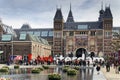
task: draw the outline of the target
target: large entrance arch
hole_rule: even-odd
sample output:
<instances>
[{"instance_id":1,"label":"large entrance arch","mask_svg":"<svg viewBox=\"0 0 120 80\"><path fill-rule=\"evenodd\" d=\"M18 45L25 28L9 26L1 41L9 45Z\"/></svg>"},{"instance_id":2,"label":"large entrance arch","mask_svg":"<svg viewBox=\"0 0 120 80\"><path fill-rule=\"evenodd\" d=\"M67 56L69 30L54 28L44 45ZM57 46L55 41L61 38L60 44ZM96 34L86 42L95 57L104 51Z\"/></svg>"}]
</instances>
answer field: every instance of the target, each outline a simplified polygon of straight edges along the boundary
<instances>
[{"instance_id":1,"label":"large entrance arch","mask_svg":"<svg viewBox=\"0 0 120 80\"><path fill-rule=\"evenodd\" d=\"M76 51L76 57L82 57L82 53L83 54L85 55L85 59L88 54L85 48L78 48Z\"/></svg>"}]
</instances>

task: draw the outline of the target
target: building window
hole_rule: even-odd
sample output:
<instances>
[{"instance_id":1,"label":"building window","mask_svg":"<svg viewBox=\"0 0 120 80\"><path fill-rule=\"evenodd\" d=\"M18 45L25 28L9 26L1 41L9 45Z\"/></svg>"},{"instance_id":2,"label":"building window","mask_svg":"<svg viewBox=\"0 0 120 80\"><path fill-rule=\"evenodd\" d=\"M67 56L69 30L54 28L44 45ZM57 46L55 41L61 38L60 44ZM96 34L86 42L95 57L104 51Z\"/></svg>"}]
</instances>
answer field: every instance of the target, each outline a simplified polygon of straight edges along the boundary
<instances>
[{"instance_id":1,"label":"building window","mask_svg":"<svg viewBox=\"0 0 120 80\"><path fill-rule=\"evenodd\" d=\"M40 36L40 31L35 31L34 34L36 36Z\"/></svg>"},{"instance_id":2,"label":"building window","mask_svg":"<svg viewBox=\"0 0 120 80\"><path fill-rule=\"evenodd\" d=\"M61 29L62 25L60 24L56 24L54 28L55 29L57 30Z\"/></svg>"},{"instance_id":3,"label":"building window","mask_svg":"<svg viewBox=\"0 0 120 80\"><path fill-rule=\"evenodd\" d=\"M59 38L61 37L62 33L60 32L55 32L54 35L54 37Z\"/></svg>"},{"instance_id":4,"label":"building window","mask_svg":"<svg viewBox=\"0 0 120 80\"><path fill-rule=\"evenodd\" d=\"M74 32L69 32L69 36L74 36Z\"/></svg>"},{"instance_id":5,"label":"building window","mask_svg":"<svg viewBox=\"0 0 120 80\"><path fill-rule=\"evenodd\" d=\"M107 38L111 36L111 32L105 32L105 37L107 37Z\"/></svg>"},{"instance_id":6,"label":"building window","mask_svg":"<svg viewBox=\"0 0 120 80\"><path fill-rule=\"evenodd\" d=\"M42 37L46 37L48 35L48 31L42 31L41 35Z\"/></svg>"},{"instance_id":7,"label":"building window","mask_svg":"<svg viewBox=\"0 0 120 80\"><path fill-rule=\"evenodd\" d=\"M2 41L10 41L12 39L12 35L10 34L3 34L2 37Z\"/></svg>"},{"instance_id":8,"label":"building window","mask_svg":"<svg viewBox=\"0 0 120 80\"><path fill-rule=\"evenodd\" d=\"M88 25L78 25L78 29L83 30L84 30L88 29Z\"/></svg>"},{"instance_id":9,"label":"building window","mask_svg":"<svg viewBox=\"0 0 120 80\"><path fill-rule=\"evenodd\" d=\"M90 33L91 36L95 36L95 31L91 31L91 35Z\"/></svg>"},{"instance_id":10,"label":"building window","mask_svg":"<svg viewBox=\"0 0 120 80\"><path fill-rule=\"evenodd\" d=\"M33 31L29 31L26 33L33 35Z\"/></svg>"},{"instance_id":11,"label":"building window","mask_svg":"<svg viewBox=\"0 0 120 80\"><path fill-rule=\"evenodd\" d=\"M85 35L87 33L83 31L78 34L82 35Z\"/></svg>"},{"instance_id":12,"label":"building window","mask_svg":"<svg viewBox=\"0 0 120 80\"><path fill-rule=\"evenodd\" d=\"M19 39L21 40L25 40L27 35L25 34L20 34L20 35Z\"/></svg>"},{"instance_id":13,"label":"building window","mask_svg":"<svg viewBox=\"0 0 120 80\"><path fill-rule=\"evenodd\" d=\"M98 35L100 36L104 34L103 33L102 31L98 31L97 34Z\"/></svg>"},{"instance_id":14,"label":"building window","mask_svg":"<svg viewBox=\"0 0 120 80\"><path fill-rule=\"evenodd\" d=\"M53 31L49 31L49 36L53 36Z\"/></svg>"}]
</instances>

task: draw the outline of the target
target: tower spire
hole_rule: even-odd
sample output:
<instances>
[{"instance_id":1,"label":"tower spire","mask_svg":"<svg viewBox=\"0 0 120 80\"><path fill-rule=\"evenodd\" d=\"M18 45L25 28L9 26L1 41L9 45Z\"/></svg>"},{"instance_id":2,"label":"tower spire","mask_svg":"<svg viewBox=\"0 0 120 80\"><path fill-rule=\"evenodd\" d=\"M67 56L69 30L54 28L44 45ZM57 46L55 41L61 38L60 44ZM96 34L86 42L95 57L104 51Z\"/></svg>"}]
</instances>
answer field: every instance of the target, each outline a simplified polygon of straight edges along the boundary
<instances>
[{"instance_id":1,"label":"tower spire","mask_svg":"<svg viewBox=\"0 0 120 80\"><path fill-rule=\"evenodd\" d=\"M110 7L110 3L109 6L106 6L104 16L104 18L113 18L112 13Z\"/></svg>"},{"instance_id":2,"label":"tower spire","mask_svg":"<svg viewBox=\"0 0 120 80\"><path fill-rule=\"evenodd\" d=\"M67 19L66 23L67 22L74 22L74 19L72 13L71 6L71 2L70 4L70 9Z\"/></svg>"},{"instance_id":3,"label":"tower spire","mask_svg":"<svg viewBox=\"0 0 120 80\"><path fill-rule=\"evenodd\" d=\"M110 9L110 5L109 3L109 7Z\"/></svg>"},{"instance_id":4,"label":"tower spire","mask_svg":"<svg viewBox=\"0 0 120 80\"><path fill-rule=\"evenodd\" d=\"M101 3L101 10L103 10L103 0Z\"/></svg>"},{"instance_id":5,"label":"tower spire","mask_svg":"<svg viewBox=\"0 0 120 80\"><path fill-rule=\"evenodd\" d=\"M70 11L71 9L71 1L70 3Z\"/></svg>"},{"instance_id":6,"label":"tower spire","mask_svg":"<svg viewBox=\"0 0 120 80\"><path fill-rule=\"evenodd\" d=\"M101 10L99 12L99 16L98 20L101 21L103 20L104 13L103 6L103 1L101 1Z\"/></svg>"},{"instance_id":7,"label":"tower spire","mask_svg":"<svg viewBox=\"0 0 120 80\"><path fill-rule=\"evenodd\" d=\"M54 20L63 20L63 18L61 8L57 8L56 13L54 17Z\"/></svg>"}]
</instances>

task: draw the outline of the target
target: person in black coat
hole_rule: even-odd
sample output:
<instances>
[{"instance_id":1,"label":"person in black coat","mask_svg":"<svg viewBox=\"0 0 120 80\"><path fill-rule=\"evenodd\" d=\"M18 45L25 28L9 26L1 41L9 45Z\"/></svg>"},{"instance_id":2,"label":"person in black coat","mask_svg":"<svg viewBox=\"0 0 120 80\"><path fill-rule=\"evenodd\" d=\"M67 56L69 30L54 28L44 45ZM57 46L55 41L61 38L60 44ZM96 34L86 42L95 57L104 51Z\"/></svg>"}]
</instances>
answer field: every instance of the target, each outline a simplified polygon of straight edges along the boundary
<instances>
[{"instance_id":1,"label":"person in black coat","mask_svg":"<svg viewBox=\"0 0 120 80\"><path fill-rule=\"evenodd\" d=\"M106 71L109 72L110 70L110 63L111 62L107 61L106 66Z\"/></svg>"},{"instance_id":2,"label":"person in black coat","mask_svg":"<svg viewBox=\"0 0 120 80\"><path fill-rule=\"evenodd\" d=\"M99 72L101 68L99 64L98 64L96 68L96 69L99 75Z\"/></svg>"}]
</instances>

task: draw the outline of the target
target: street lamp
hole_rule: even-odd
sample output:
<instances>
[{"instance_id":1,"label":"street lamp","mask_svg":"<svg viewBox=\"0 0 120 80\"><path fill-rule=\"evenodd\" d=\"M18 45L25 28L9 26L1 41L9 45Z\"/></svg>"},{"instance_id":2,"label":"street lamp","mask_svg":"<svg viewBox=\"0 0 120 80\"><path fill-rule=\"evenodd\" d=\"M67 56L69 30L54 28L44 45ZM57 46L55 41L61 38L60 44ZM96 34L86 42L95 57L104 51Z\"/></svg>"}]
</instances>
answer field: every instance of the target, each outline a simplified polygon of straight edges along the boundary
<instances>
[{"instance_id":1,"label":"street lamp","mask_svg":"<svg viewBox=\"0 0 120 80\"><path fill-rule=\"evenodd\" d=\"M6 50L7 46L5 43L4 48L5 46L4 51L5 52L4 55L5 53L4 57L4 61L6 61L7 57L7 51L6 53L7 49Z\"/></svg>"},{"instance_id":2,"label":"street lamp","mask_svg":"<svg viewBox=\"0 0 120 80\"><path fill-rule=\"evenodd\" d=\"M11 46L12 44L11 49L11 54L12 58L11 56L12 63L14 58L13 55L13 34L11 34Z\"/></svg>"}]
</instances>

